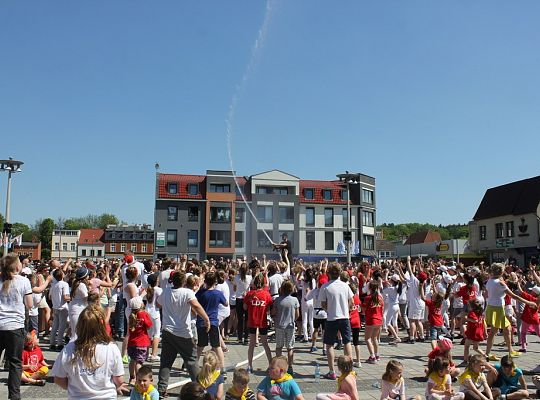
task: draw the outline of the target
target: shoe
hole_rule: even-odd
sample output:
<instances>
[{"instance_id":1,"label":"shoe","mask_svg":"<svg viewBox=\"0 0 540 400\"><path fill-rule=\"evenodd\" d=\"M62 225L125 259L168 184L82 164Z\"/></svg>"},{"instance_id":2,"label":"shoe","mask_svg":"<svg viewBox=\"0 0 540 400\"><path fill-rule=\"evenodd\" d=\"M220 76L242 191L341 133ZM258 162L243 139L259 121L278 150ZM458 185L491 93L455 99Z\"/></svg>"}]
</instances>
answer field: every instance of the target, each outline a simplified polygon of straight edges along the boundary
<instances>
[{"instance_id":1,"label":"shoe","mask_svg":"<svg viewBox=\"0 0 540 400\"><path fill-rule=\"evenodd\" d=\"M341 343L337 343L334 348L336 350L340 350L342 349L342 345Z\"/></svg>"},{"instance_id":2,"label":"shoe","mask_svg":"<svg viewBox=\"0 0 540 400\"><path fill-rule=\"evenodd\" d=\"M521 356L522 354L518 351L513 351L510 353L509 354L512 358L516 358Z\"/></svg>"},{"instance_id":3,"label":"shoe","mask_svg":"<svg viewBox=\"0 0 540 400\"><path fill-rule=\"evenodd\" d=\"M464 345L466 340L465 338L461 340L459 344L462 345Z\"/></svg>"},{"instance_id":4,"label":"shoe","mask_svg":"<svg viewBox=\"0 0 540 400\"><path fill-rule=\"evenodd\" d=\"M408 344L415 344L415 340L414 339L410 339L405 342Z\"/></svg>"},{"instance_id":5,"label":"shoe","mask_svg":"<svg viewBox=\"0 0 540 400\"><path fill-rule=\"evenodd\" d=\"M359 362L355 362L354 365L355 368L361 368L362 365L361 362L357 361Z\"/></svg>"},{"instance_id":6,"label":"shoe","mask_svg":"<svg viewBox=\"0 0 540 400\"><path fill-rule=\"evenodd\" d=\"M301 341L301 343L308 343L309 342L307 338L303 338Z\"/></svg>"},{"instance_id":7,"label":"shoe","mask_svg":"<svg viewBox=\"0 0 540 400\"><path fill-rule=\"evenodd\" d=\"M57 351L57 346L55 345L50 345L50 351Z\"/></svg>"},{"instance_id":8,"label":"shoe","mask_svg":"<svg viewBox=\"0 0 540 400\"><path fill-rule=\"evenodd\" d=\"M56 347L56 351L63 351L61 350L65 347L63 345L59 345L57 346Z\"/></svg>"},{"instance_id":9,"label":"shoe","mask_svg":"<svg viewBox=\"0 0 540 400\"><path fill-rule=\"evenodd\" d=\"M499 361L500 359L500 358L493 354L491 354L488 356L488 360L491 361Z\"/></svg>"},{"instance_id":10,"label":"shoe","mask_svg":"<svg viewBox=\"0 0 540 400\"><path fill-rule=\"evenodd\" d=\"M159 362L160 360L160 356L156 355L157 356L150 355L149 357L148 355L147 361L150 362Z\"/></svg>"},{"instance_id":11,"label":"shoe","mask_svg":"<svg viewBox=\"0 0 540 400\"><path fill-rule=\"evenodd\" d=\"M124 355L122 358L122 360L124 364L128 364L129 363L129 359L127 355Z\"/></svg>"},{"instance_id":12,"label":"shoe","mask_svg":"<svg viewBox=\"0 0 540 400\"><path fill-rule=\"evenodd\" d=\"M366 363L371 364L375 364L377 363L377 359L375 357L371 356L366 360Z\"/></svg>"},{"instance_id":13,"label":"shoe","mask_svg":"<svg viewBox=\"0 0 540 400\"><path fill-rule=\"evenodd\" d=\"M230 350L226 347L224 348L222 348L223 353L228 353L229 351Z\"/></svg>"},{"instance_id":14,"label":"shoe","mask_svg":"<svg viewBox=\"0 0 540 400\"><path fill-rule=\"evenodd\" d=\"M520 348L518 351L522 353L526 353L527 351L528 350L524 348Z\"/></svg>"},{"instance_id":15,"label":"shoe","mask_svg":"<svg viewBox=\"0 0 540 400\"><path fill-rule=\"evenodd\" d=\"M253 372L253 368L249 366L248 366L246 370L248 374L252 374Z\"/></svg>"},{"instance_id":16,"label":"shoe","mask_svg":"<svg viewBox=\"0 0 540 400\"><path fill-rule=\"evenodd\" d=\"M248 339L244 339L243 341L243 345L248 345L249 344Z\"/></svg>"},{"instance_id":17,"label":"shoe","mask_svg":"<svg viewBox=\"0 0 540 400\"><path fill-rule=\"evenodd\" d=\"M326 351L324 347L322 350L322 355L325 356L326 356Z\"/></svg>"},{"instance_id":18,"label":"shoe","mask_svg":"<svg viewBox=\"0 0 540 400\"><path fill-rule=\"evenodd\" d=\"M160 392L159 395L159 399L161 400L169 397L167 392L165 390L164 392Z\"/></svg>"},{"instance_id":19,"label":"shoe","mask_svg":"<svg viewBox=\"0 0 540 400\"><path fill-rule=\"evenodd\" d=\"M332 380L336 380L337 378L336 374L334 373L336 372L331 371L324 375L325 380L326 379Z\"/></svg>"},{"instance_id":20,"label":"shoe","mask_svg":"<svg viewBox=\"0 0 540 400\"><path fill-rule=\"evenodd\" d=\"M376 361L380 361L380 356L378 355L375 356L376 360Z\"/></svg>"},{"instance_id":21,"label":"shoe","mask_svg":"<svg viewBox=\"0 0 540 400\"><path fill-rule=\"evenodd\" d=\"M313 346L312 346L310 350L311 354L312 353L317 351L317 347Z\"/></svg>"},{"instance_id":22,"label":"shoe","mask_svg":"<svg viewBox=\"0 0 540 400\"><path fill-rule=\"evenodd\" d=\"M287 371L288 374L292 376L294 375L294 371L292 367L290 365Z\"/></svg>"}]
</instances>

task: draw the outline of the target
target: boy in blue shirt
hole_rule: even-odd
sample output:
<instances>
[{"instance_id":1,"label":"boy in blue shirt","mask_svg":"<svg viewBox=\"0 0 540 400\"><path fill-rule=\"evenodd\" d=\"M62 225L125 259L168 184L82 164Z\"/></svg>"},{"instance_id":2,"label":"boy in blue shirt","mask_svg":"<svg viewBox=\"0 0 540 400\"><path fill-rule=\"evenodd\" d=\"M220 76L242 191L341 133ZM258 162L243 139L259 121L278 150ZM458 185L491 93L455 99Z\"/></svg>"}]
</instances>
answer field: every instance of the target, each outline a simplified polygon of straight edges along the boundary
<instances>
[{"instance_id":1,"label":"boy in blue shirt","mask_svg":"<svg viewBox=\"0 0 540 400\"><path fill-rule=\"evenodd\" d=\"M490 371L487 377L488 383L492 388L494 398L498 397L504 400L516 400L528 398L529 396L526 383L521 369L516 367L511 357L507 355L502 357L499 365L495 365L494 371Z\"/></svg>"},{"instance_id":2,"label":"boy in blue shirt","mask_svg":"<svg viewBox=\"0 0 540 400\"><path fill-rule=\"evenodd\" d=\"M281 356L276 356L271 361L268 372L268 376L263 379L257 388L257 400L305 400L298 385L294 380L291 375L287 373L288 367L287 357Z\"/></svg>"}]
</instances>

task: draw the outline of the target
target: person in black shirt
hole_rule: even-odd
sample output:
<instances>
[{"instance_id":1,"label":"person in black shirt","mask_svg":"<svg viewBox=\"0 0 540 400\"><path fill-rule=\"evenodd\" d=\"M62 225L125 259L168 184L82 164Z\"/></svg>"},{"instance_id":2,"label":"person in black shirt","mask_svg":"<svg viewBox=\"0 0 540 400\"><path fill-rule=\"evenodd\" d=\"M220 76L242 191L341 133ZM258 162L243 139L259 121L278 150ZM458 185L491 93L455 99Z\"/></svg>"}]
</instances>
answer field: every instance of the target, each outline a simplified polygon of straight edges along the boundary
<instances>
[{"instance_id":1,"label":"person in black shirt","mask_svg":"<svg viewBox=\"0 0 540 400\"><path fill-rule=\"evenodd\" d=\"M287 257L289 262L289 264L292 268L292 248L291 243L288 239L288 235L284 232L282 235L282 241L278 244L274 244L274 249L279 250L280 250L282 260L285 261L285 257ZM286 252L284 251L287 250Z\"/></svg>"}]
</instances>

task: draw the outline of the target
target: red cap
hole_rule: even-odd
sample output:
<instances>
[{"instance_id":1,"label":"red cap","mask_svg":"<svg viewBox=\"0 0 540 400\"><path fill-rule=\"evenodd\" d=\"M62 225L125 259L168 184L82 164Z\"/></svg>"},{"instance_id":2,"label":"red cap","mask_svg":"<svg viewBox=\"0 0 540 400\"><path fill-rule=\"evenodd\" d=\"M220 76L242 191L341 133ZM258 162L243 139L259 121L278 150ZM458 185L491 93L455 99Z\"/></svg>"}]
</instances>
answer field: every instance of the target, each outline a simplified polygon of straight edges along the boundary
<instances>
[{"instance_id":1,"label":"red cap","mask_svg":"<svg viewBox=\"0 0 540 400\"><path fill-rule=\"evenodd\" d=\"M428 278L427 274L423 271L421 271L418 275L418 277L417 277L419 281L423 282L424 281Z\"/></svg>"},{"instance_id":2,"label":"red cap","mask_svg":"<svg viewBox=\"0 0 540 400\"><path fill-rule=\"evenodd\" d=\"M132 255L126 255L124 258L124 262L128 264L129 264L133 263L134 259Z\"/></svg>"},{"instance_id":3,"label":"red cap","mask_svg":"<svg viewBox=\"0 0 540 400\"><path fill-rule=\"evenodd\" d=\"M329 282L329 279L327 275L325 274L323 274L319 276L318 281L319 286L321 286L326 283Z\"/></svg>"}]
</instances>

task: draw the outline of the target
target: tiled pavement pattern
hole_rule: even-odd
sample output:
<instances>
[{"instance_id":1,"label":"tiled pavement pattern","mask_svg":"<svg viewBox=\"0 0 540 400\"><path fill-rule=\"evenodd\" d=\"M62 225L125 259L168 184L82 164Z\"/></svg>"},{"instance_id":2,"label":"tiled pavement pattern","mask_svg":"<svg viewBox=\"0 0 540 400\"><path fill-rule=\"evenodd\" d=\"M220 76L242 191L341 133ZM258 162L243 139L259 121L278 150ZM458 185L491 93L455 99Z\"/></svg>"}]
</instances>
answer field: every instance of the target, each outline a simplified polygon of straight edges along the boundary
<instances>
[{"instance_id":1,"label":"tiled pavement pattern","mask_svg":"<svg viewBox=\"0 0 540 400\"><path fill-rule=\"evenodd\" d=\"M361 368L357 369L358 377L358 386L361 399L379 399L380 393L378 384L389 359L394 358L399 360L404 364L407 393L408 397L418 394L423 396L425 387L424 370L427 360L426 356L430 349L430 343L402 344L395 346L387 345L384 337L381 347L381 361L374 365L363 363ZM315 362L319 362L321 369L321 376L327 372L326 359L320 349L314 354L309 353L309 344L296 343L295 356L294 374L306 400L314 399L317 393L336 391L336 381L330 381L323 378L317 383L314 379ZM47 386L42 387L22 386L21 391L24 399L54 399L58 400L67 398L66 392L52 383L52 378L48 378ZM517 359L517 365L525 371L535 368L540 362L540 339L535 336L529 336L529 351ZM239 344L235 340L228 343L229 351L226 355L226 361L228 368L232 369L236 363L243 361L247 358L247 346ZM264 355L254 362L255 373L251 375L250 387L254 389L263 378L268 364ZM7 372L0 371L0 398L7 398ZM456 342L453 353L457 365L462 361L463 347ZM186 373L177 369L172 372L171 383L186 379ZM48 345L43 345L44 356L52 365L57 353L48 351ZM171 399L177 398L180 389L176 388L169 391ZM494 350L497 355L501 356L505 355L503 347L496 346ZM526 376L531 394L535 393L531 381L531 375ZM153 364L155 384L157 382L158 364ZM366 347L361 345L362 358L366 359ZM263 351L262 346L255 349L255 355ZM227 389L232 379L232 375L229 371ZM180 368L180 358L175 362L175 367ZM496 343L502 342L502 336L496 337ZM336 355L340 355L343 351L336 351ZM459 384L455 383L453 388L457 389ZM274 343L269 346L274 350Z\"/></svg>"}]
</instances>

